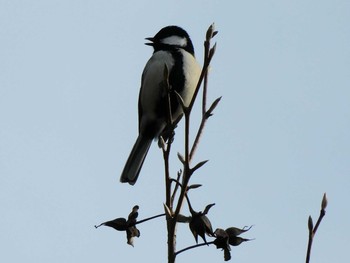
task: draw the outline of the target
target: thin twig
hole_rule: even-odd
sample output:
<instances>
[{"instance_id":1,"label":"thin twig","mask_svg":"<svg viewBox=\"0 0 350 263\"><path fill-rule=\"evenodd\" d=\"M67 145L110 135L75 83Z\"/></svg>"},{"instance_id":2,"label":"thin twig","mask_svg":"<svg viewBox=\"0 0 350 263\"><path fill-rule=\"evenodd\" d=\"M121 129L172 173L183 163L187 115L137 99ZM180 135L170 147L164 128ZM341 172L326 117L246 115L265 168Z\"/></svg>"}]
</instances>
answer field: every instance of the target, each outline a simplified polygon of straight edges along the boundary
<instances>
[{"instance_id":1,"label":"thin twig","mask_svg":"<svg viewBox=\"0 0 350 263\"><path fill-rule=\"evenodd\" d=\"M199 78L198 83L193 96L189 105L184 113L185 117L185 162L184 167L182 187L180 195L177 206L175 210L174 217L176 217L180 212L181 208L187 189L188 182L190 177L190 171L189 164L193 155L194 154L190 155L189 144L189 131L190 115L196 98L204 78L207 73L210 62L213 56L210 53L210 39L207 39L204 43L204 62L200 77Z\"/></svg>"},{"instance_id":2,"label":"thin twig","mask_svg":"<svg viewBox=\"0 0 350 263\"><path fill-rule=\"evenodd\" d=\"M165 170L165 175L166 193L166 205L170 208L172 207L171 196L171 184L169 168L169 159L171 147L171 141L169 140L167 144L167 146L165 150L163 149L164 166Z\"/></svg>"},{"instance_id":3,"label":"thin twig","mask_svg":"<svg viewBox=\"0 0 350 263\"><path fill-rule=\"evenodd\" d=\"M205 59L202 73L204 73L203 80L203 85L202 106L202 117L199 129L198 130L193 144L190 153L190 160L192 160L192 158L196 150L199 143L199 140L202 134L207 119L208 119L207 115L207 111L206 107L207 103L207 95L208 77L209 67L213 54L210 49L210 38L204 42L204 57Z\"/></svg>"},{"instance_id":4,"label":"thin twig","mask_svg":"<svg viewBox=\"0 0 350 263\"><path fill-rule=\"evenodd\" d=\"M162 214L161 214L154 216L144 219L138 221L133 225L135 225L148 221L159 217L167 215L164 213Z\"/></svg>"},{"instance_id":5,"label":"thin twig","mask_svg":"<svg viewBox=\"0 0 350 263\"><path fill-rule=\"evenodd\" d=\"M311 216L309 216L308 223L309 235L308 239L308 243L306 259L306 263L309 263L310 259L312 245L313 239L313 224Z\"/></svg>"},{"instance_id":6,"label":"thin twig","mask_svg":"<svg viewBox=\"0 0 350 263\"><path fill-rule=\"evenodd\" d=\"M194 141L190 152L190 159L191 161L197 148L199 143L200 138L203 132L205 124L207 119L205 115L203 115L201 121L200 125L198 130Z\"/></svg>"},{"instance_id":7,"label":"thin twig","mask_svg":"<svg viewBox=\"0 0 350 263\"><path fill-rule=\"evenodd\" d=\"M323 209L321 209L319 217L313 230L313 235L315 235L318 228L322 220L325 215L325 210Z\"/></svg>"},{"instance_id":8,"label":"thin twig","mask_svg":"<svg viewBox=\"0 0 350 263\"><path fill-rule=\"evenodd\" d=\"M187 247L176 252L175 254L177 257L177 255L190 249L192 249L203 246L208 245L208 246L214 244L214 241L210 241L212 242L202 243L198 244Z\"/></svg>"},{"instance_id":9,"label":"thin twig","mask_svg":"<svg viewBox=\"0 0 350 263\"><path fill-rule=\"evenodd\" d=\"M178 214L179 214L184 200L185 194L187 190L187 186L190 178L190 174L189 161L190 163L189 156L189 133L190 115L190 111L186 111L184 115L185 115L185 153L184 160L185 158L184 169L182 179L182 186L180 194L176 208L174 214L174 218L176 218Z\"/></svg>"},{"instance_id":10,"label":"thin twig","mask_svg":"<svg viewBox=\"0 0 350 263\"><path fill-rule=\"evenodd\" d=\"M327 200L326 193L325 193L322 200L320 214L315 226L313 226L313 224L311 216L309 216L308 224L309 234L307 251L306 258L306 263L309 263L311 254L313 240L315 235L322 220L326 213L325 208L326 210L327 204Z\"/></svg>"},{"instance_id":11,"label":"thin twig","mask_svg":"<svg viewBox=\"0 0 350 263\"><path fill-rule=\"evenodd\" d=\"M207 95L208 75L208 67L207 69L204 76L203 92L202 103L202 117L200 125L198 130L193 144L190 153L190 160L191 160L197 148L199 141L200 138L204 129L205 124L207 119L206 113L207 109L206 110ZM205 49L207 53L206 53L209 57L209 49L210 45L206 44L205 45Z\"/></svg>"},{"instance_id":12,"label":"thin twig","mask_svg":"<svg viewBox=\"0 0 350 263\"><path fill-rule=\"evenodd\" d=\"M174 188L173 192L171 196L171 204L173 204L177 191L180 185L181 187L181 184L179 182L182 172L181 170L180 170L177 175L176 184Z\"/></svg>"},{"instance_id":13,"label":"thin twig","mask_svg":"<svg viewBox=\"0 0 350 263\"><path fill-rule=\"evenodd\" d=\"M170 134L168 138L167 143L165 142L167 146L164 150L164 146L163 148L163 154L165 166L165 173L166 193L166 205L171 209L172 209L171 198L171 185L169 167L169 159L171 148L173 134L172 127L173 123L172 114L171 101L170 94L169 73L169 72L168 68L166 64L164 64L164 88L167 95L167 116L168 114L167 123L167 127L168 131L166 131Z\"/></svg>"},{"instance_id":14,"label":"thin twig","mask_svg":"<svg viewBox=\"0 0 350 263\"><path fill-rule=\"evenodd\" d=\"M208 77L208 70L207 70L205 75L204 78L203 89L203 93L202 98L203 96L202 103L202 116L204 116L206 112L206 103L207 93Z\"/></svg>"},{"instance_id":15,"label":"thin twig","mask_svg":"<svg viewBox=\"0 0 350 263\"><path fill-rule=\"evenodd\" d=\"M201 85L210 63L212 57L209 56L209 53L210 41L205 41L204 62L202 70L199 78L198 83L191 101L188 107L190 110L191 111L193 107L195 101Z\"/></svg>"}]
</instances>

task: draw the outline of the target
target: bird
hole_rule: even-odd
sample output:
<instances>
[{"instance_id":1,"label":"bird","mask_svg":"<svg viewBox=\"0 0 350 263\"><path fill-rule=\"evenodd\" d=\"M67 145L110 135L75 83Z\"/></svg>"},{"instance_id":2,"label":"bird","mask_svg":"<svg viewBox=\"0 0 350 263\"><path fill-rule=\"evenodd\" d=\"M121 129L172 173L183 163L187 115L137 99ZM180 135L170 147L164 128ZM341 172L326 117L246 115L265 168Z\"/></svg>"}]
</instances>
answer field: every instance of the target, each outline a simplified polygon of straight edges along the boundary
<instances>
[{"instance_id":1,"label":"bird","mask_svg":"<svg viewBox=\"0 0 350 263\"><path fill-rule=\"evenodd\" d=\"M175 90L181 97L186 107L190 104L200 76L201 68L195 57L194 47L189 35L182 27L171 25L163 28L152 37L145 38L150 42L144 44L153 47L153 54L146 64L143 71L141 79L141 85L138 102L138 136L121 174L120 181L132 185L136 183L145 159L149 150L152 141L157 139L166 129L169 117L169 105L168 94L162 85L166 81L164 76L165 68L167 68L168 74L168 81L170 89L170 106L173 120L179 119L182 113L182 109L177 97Z\"/></svg>"}]
</instances>

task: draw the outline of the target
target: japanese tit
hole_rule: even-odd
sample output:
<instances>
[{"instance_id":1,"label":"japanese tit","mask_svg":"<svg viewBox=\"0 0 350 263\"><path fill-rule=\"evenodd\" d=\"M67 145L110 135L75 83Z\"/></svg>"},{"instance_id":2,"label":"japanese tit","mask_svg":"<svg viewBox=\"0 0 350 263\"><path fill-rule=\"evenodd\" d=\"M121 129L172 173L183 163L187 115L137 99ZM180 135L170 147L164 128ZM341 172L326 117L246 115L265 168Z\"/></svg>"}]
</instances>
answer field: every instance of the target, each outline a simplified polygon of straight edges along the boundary
<instances>
[{"instance_id":1,"label":"japanese tit","mask_svg":"<svg viewBox=\"0 0 350 263\"><path fill-rule=\"evenodd\" d=\"M201 69L195 58L194 48L190 38L186 31L177 26L168 26L163 28L153 37L145 38L151 42L145 44L153 47L154 51L147 63L142 74L138 105L139 121L139 135L133 147L120 177L120 181L135 185L146 156L153 140L158 138L165 129L167 125L169 106L168 99L168 95L164 88L164 73L165 65L167 66L169 75L168 80L171 88L170 95L170 100L172 115L172 119L176 120L182 112L174 91L180 94L186 106L188 106L193 96L200 75Z\"/></svg>"}]
</instances>

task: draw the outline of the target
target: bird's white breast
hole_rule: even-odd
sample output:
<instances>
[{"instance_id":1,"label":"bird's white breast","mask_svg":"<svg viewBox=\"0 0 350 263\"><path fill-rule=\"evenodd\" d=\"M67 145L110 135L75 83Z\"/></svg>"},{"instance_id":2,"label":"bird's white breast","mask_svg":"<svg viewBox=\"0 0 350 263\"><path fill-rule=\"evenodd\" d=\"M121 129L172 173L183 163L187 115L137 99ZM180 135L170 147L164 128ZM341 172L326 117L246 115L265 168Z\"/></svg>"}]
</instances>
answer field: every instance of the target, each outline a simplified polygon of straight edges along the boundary
<instances>
[{"instance_id":1,"label":"bird's white breast","mask_svg":"<svg viewBox=\"0 0 350 263\"><path fill-rule=\"evenodd\" d=\"M164 71L165 63L170 72L174 64L174 60L170 52L164 51L159 51L154 53L147 63L143 72L142 79L142 85L140 93L140 103L143 111L142 116L143 116L141 122L146 122L157 119L156 113L157 111L156 106L159 105L159 99L164 98L165 91L163 89L164 85L161 85L164 80ZM184 101L185 105L189 105L197 84L201 72L201 68L195 58L189 53L184 50L180 49L183 57L183 67L185 79L184 88L180 94ZM173 117L175 120L180 112L177 112Z\"/></svg>"},{"instance_id":2,"label":"bird's white breast","mask_svg":"<svg viewBox=\"0 0 350 263\"><path fill-rule=\"evenodd\" d=\"M189 53L183 50L181 50L181 51L183 55L183 65L185 78L186 82L185 83L185 87L183 91L180 95L181 95L184 101L186 106L188 106L192 98L199 79L201 71L201 67L200 66L194 57Z\"/></svg>"}]
</instances>

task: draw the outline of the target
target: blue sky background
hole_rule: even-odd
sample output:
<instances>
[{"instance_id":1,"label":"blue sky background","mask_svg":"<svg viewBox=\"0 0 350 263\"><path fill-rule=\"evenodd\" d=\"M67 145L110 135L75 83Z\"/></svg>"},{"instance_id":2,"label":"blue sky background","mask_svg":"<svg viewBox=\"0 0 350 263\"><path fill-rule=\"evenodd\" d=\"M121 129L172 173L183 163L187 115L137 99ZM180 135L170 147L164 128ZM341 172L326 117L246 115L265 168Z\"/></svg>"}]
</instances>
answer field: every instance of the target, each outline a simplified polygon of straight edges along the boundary
<instances>
[{"instance_id":1,"label":"blue sky background","mask_svg":"<svg viewBox=\"0 0 350 263\"><path fill-rule=\"evenodd\" d=\"M194 208L200 210L210 203L216 202L209 215L214 227L255 225L244 237L256 239L232 249L232 262L304 262L307 240L307 218L311 214L316 222L323 193L327 192L329 203L326 216L317 234L312 253L312 262L348 262L350 238L350 73L350 2L345 0L325 1L166 1L0 1L0 233L0 262L117 262L166 262L166 233L164 219L159 219L140 225L141 237L135 240L135 247L128 246L124 235L106 227L96 230L93 226L104 221L127 215L134 204L140 205L140 219L163 212L164 198L161 151L153 144L138 182L134 187L119 183L120 173L137 135L137 102L141 72L152 51L144 42L145 37L153 36L162 27L171 24L180 25L188 31L194 43L198 60L202 62L203 42L206 29L213 21L220 33L215 39L218 45L210 76L209 100L223 95L222 101L208 123L195 160L210 160L193 179L193 183L200 183L204 186L190 194ZM179 255L177 262L223 262L223 253L213 247L203 247ZM180 225L178 231L178 248L194 245L194 240L186 225ZM182 125L179 125L173 150L182 151ZM181 167L174 154L172 165L173 174Z\"/></svg>"}]
</instances>

